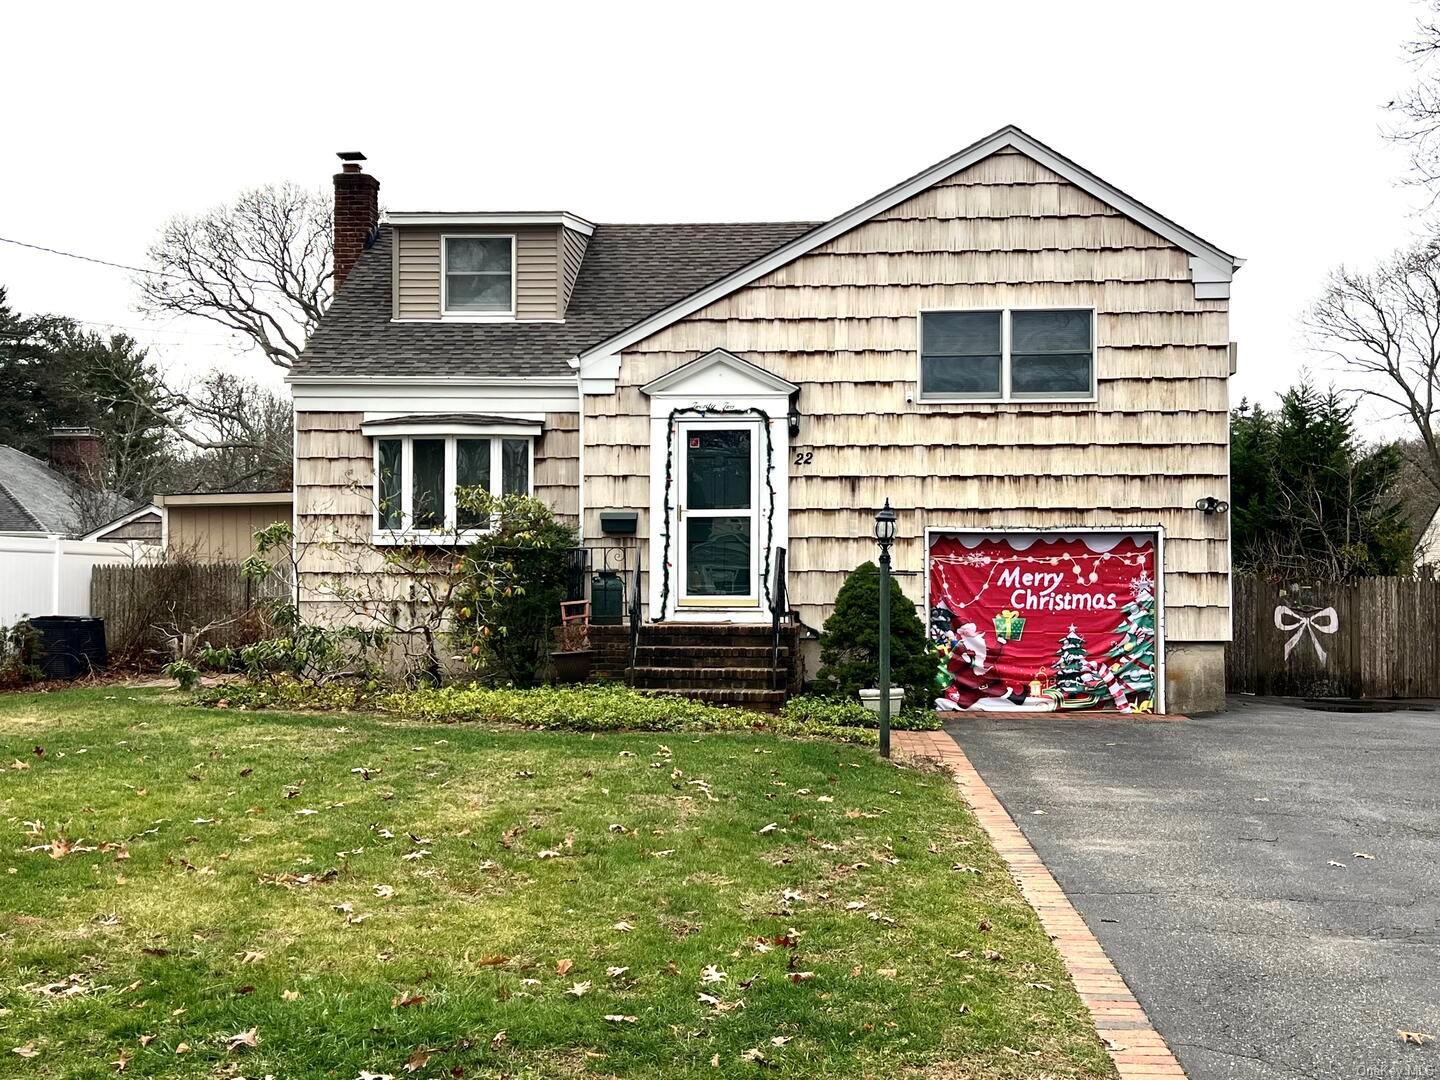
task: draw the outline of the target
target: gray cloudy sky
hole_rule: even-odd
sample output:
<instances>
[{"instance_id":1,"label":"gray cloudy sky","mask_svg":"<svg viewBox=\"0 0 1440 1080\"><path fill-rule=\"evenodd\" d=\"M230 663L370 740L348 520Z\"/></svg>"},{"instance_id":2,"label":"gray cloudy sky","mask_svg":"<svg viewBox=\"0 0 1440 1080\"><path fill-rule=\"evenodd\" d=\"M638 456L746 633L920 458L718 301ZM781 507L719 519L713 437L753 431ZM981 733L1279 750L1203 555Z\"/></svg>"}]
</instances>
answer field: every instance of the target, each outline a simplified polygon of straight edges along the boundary
<instances>
[{"instance_id":1,"label":"gray cloudy sky","mask_svg":"<svg viewBox=\"0 0 1440 1080\"><path fill-rule=\"evenodd\" d=\"M1416 233L1415 192L1397 186L1405 154L1382 140L1383 106L1413 80L1400 49L1422 8L1407 0L1351 2L1047 3L722 4L308 4L27 4L6 10L7 58L0 75L7 147L0 175L0 236L133 264L170 213L201 210L250 185L286 179L328 186L338 149L363 149L389 209L570 209L598 221L826 219L1006 123L1014 123L1207 239L1249 260L1234 284L1232 334L1241 344L1241 370L1231 395L1267 396L1310 363L1296 320L1335 262L1369 263ZM215 362L265 375L265 361L227 348L222 330L192 319L148 326L133 309L134 290L126 273L0 244L0 277L15 307L128 327L169 365L196 372Z\"/></svg>"}]
</instances>

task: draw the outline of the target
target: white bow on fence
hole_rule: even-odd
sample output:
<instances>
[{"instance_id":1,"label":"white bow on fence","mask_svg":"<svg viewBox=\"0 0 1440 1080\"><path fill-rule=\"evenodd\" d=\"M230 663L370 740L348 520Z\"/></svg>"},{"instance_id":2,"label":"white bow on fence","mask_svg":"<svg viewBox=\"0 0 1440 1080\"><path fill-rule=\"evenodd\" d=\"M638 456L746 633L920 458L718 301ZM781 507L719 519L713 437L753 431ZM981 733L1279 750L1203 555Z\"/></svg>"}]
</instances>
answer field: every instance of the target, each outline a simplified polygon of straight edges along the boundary
<instances>
[{"instance_id":1,"label":"white bow on fence","mask_svg":"<svg viewBox=\"0 0 1440 1080\"><path fill-rule=\"evenodd\" d=\"M1325 664L1327 655L1315 633L1334 634L1338 629L1338 615L1333 606L1304 616L1281 604L1274 610L1274 622L1277 628L1283 631L1295 631L1284 647L1284 657L1287 661L1293 649L1307 630L1320 662Z\"/></svg>"}]
</instances>

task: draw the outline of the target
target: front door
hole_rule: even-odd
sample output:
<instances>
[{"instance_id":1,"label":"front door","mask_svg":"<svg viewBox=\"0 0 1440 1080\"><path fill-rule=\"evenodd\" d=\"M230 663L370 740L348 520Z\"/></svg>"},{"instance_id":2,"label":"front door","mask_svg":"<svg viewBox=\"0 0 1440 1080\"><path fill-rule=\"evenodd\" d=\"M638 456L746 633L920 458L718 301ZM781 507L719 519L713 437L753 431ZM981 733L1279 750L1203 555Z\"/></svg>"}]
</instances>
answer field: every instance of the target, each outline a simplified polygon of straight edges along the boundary
<instances>
[{"instance_id":1,"label":"front door","mask_svg":"<svg viewBox=\"0 0 1440 1080\"><path fill-rule=\"evenodd\" d=\"M678 424L677 441L680 450L677 516L680 588L678 601L682 607L748 607L759 605L756 559L758 544L758 441L761 434L758 423L696 422Z\"/></svg>"}]
</instances>

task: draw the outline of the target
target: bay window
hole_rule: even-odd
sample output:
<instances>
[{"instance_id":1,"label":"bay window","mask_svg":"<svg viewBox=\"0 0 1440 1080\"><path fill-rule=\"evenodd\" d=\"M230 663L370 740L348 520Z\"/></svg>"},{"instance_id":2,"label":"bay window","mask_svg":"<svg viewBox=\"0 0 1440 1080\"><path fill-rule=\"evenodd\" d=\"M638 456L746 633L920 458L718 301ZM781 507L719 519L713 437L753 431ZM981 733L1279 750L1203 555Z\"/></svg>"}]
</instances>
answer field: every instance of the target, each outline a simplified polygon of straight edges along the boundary
<instances>
[{"instance_id":1,"label":"bay window","mask_svg":"<svg viewBox=\"0 0 1440 1080\"><path fill-rule=\"evenodd\" d=\"M1055 308L1051 309L938 310L920 312L919 384L921 401L1093 399L1095 392L1094 309Z\"/></svg>"},{"instance_id":2,"label":"bay window","mask_svg":"<svg viewBox=\"0 0 1440 1080\"><path fill-rule=\"evenodd\" d=\"M489 526L483 516L457 505L456 488L480 488L494 495L531 495L535 436L496 433L442 434L438 433L374 434L374 448L376 472L374 525L377 539L446 538L485 530Z\"/></svg>"}]
</instances>

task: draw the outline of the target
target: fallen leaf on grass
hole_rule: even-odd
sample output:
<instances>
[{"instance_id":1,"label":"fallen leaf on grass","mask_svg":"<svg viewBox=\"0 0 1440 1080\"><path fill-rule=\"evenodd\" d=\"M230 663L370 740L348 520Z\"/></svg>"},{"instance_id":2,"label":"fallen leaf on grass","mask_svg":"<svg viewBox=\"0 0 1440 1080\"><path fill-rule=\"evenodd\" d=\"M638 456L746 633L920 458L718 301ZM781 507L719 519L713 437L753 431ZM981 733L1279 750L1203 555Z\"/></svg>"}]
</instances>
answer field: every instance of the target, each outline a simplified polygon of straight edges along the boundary
<instances>
[{"instance_id":1,"label":"fallen leaf on grass","mask_svg":"<svg viewBox=\"0 0 1440 1080\"><path fill-rule=\"evenodd\" d=\"M1335 860L1329 860L1327 864L1331 867L1340 868L1345 869L1346 865L1342 863Z\"/></svg>"},{"instance_id":2,"label":"fallen leaf on grass","mask_svg":"<svg viewBox=\"0 0 1440 1080\"><path fill-rule=\"evenodd\" d=\"M546 849L538 852L536 857L542 860L556 858L560 857L561 853L556 850Z\"/></svg>"},{"instance_id":3,"label":"fallen leaf on grass","mask_svg":"<svg viewBox=\"0 0 1440 1080\"><path fill-rule=\"evenodd\" d=\"M283 1001L292 1002L298 1000L300 996L298 991L286 989L281 992L281 997Z\"/></svg>"},{"instance_id":4,"label":"fallen leaf on grass","mask_svg":"<svg viewBox=\"0 0 1440 1080\"><path fill-rule=\"evenodd\" d=\"M895 978L897 975L897 969L893 968L879 968L876 972L877 975L886 978Z\"/></svg>"},{"instance_id":5,"label":"fallen leaf on grass","mask_svg":"<svg viewBox=\"0 0 1440 1080\"><path fill-rule=\"evenodd\" d=\"M225 1036L224 1040L228 1051L233 1052L243 1049L257 1047L260 1041L256 1026L234 1035Z\"/></svg>"},{"instance_id":6,"label":"fallen leaf on grass","mask_svg":"<svg viewBox=\"0 0 1440 1080\"><path fill-rule=\"evenodd\" d=\"M864 909L866 906L865 902L861 901L852 901L845 904L845 909L848 911L858 911Z\"/></svg>"},{"instance_id":7,"label":"fallen leaf on grass","mask_svg":"<svg viewBox=\"0 0 1440 1080\"><path fill-rule=\"evenodd\" d=\"M668 849L664 850L653 852L654 857L660 858L667 857L673 854L675 849Z\"/></svg>"},{"instance_id":8,"label":"fallen leaf on grass","mask_svg":"<svg viewBox=\"0 0 1440 1080\"><path fill-rule=\"evenodd\" d=\"M627 933L633 931L634 929L633 925L627 921L622 920L613 924L613 929L618 932Z\"/></svg>"},{"instance_id":9,"label":"fallen leaf on grass","mask_svg":"<svg viewBox=\"0 0 1440 1080\"><path fill-rule=\"evenodd\" d=\"M759 831L759 835L765 835L774 831L778 828L777 823L773 822L762 827Z\"/></svg>"},{"instance_id":10,"label":"fallen leaf on grass","mask_svg":"<svg viewBox=\"0 0 1440 1080\"><path fill-rule=\"evenodd\" d=\"M567 958L558 960L556 964L556 973L563 976L568 973L573 967L573 960Z\"/></svg>"},{"instance_id":11,"label":"fallen leaf on grass","mask_svg":"<svg viewBox=\"0 0 1440 1080\"><path fill-rule=\"evenodd\" d=\"M263 951L249 950L239 954L239 962L243 964L255 964L264 960L267 954Z\"/></svg>"},{"instance_id":12,"label":"fallen leaf on grass","mask_svg":"<svg viewBox=\"0 0 1440 1080\"><path fill-rule=\"evenodd\" d=\"M373 891L376 897L384 899L392 898L395 894L395 887L385 884L375 885Z\"/></svg>"},{"instance_id":13,"label":"fallen leaf on grass","mask_svg":"<svg viewBox=\"0 0 1440 1080\"><path fill-rule=\"evenodd\" d=\"M1369 853L1356 851L1358 852L1352 852L1352 857L1357 859L1368 860L1373 860L1375 856Z\"/></svg>"},{"instance_id":14,"label":"fallen leaf on grass","mask_svg":"<svg viewBox=\"0 0 1440 1080\"><path fill-rule=\"evenodd\" d=\"M13 1048L12 1052L21 1057L27 1059L37 1057L39 1054L33 1043L28 1043L23 1046Z\"/></svg>"},{"instance_id":15,"label":"fallen leaf on grass","mask_svg":"<svg viewBox=\"0 0 1440 1080\"><path fill-rule=\"evenodd\" d=\"M430 855L430 851L425 849L414 851L401 855L402 860L411 861L421 859Z\"/></svg>"},{"instance_id":16,"label":"fallen leaf on grass","mask_svg":"<svg viewBox=\"0 0 1440 1080\"><path fill-rule=\"evenodd\" d=\"M584 981L573 984L566 992L568 994L578 998L583 996L591 990L592 984L588 981Z\"/></svg>"},{"instance_id":17,"label":"fallen leaf on grass","mask_svg":"<svg viewBox=\"0 0 1440 1080\"><path fill-rule=\"evenodd\" d=\"M146 1034L148 1035L143 1035L138 1038L139 1045L143 1048L147 1047L153 1041L156 1036L152 1034Z\"/></svg>"},{"instance_id":18,"label":"fallen leaf on grass","mask_svg":"<svg viewBox=\"0 0 1440 1080\"><path fill-rule=\"evenodd\" d=\"M115 1066L117 1072L124 1072L129 1064L130 1058L124 1051L120 1051L118 1057L110 1063Z\"/></svg>"},{"instance_id":19,"label":"fallen leaf on grass","mask_svg":"<svg viewBox=\"0 0 1440 1080\"><path fill-rule=\"evenodd\" d=\"M776 1036L771 1038L771 1044L777 1047L782 1047L792 1040L794 1036Z\"/></svg>"},{"instance_id":20,"label":"fallen leaf on grass","mask_svg":"<svg viewBox=\"0 0 1440 1080\"><path fill-rule=\"evenodd\" d=\"M1028 988L1049 992L1053 992L1055 988L1051 985L1043 982L1032 982L1027 984Z\"/></svg>"},{"instance_id":21,"label":"fallen leaf on grass","mask_svg":"<svg viewBox=\"0 0 1440 1080\"><path fill-rule=\"evenodd\" d=\"M182 1042L175 1047L174 1053L178 1056L191 1052L191 1048L188 1043Z\"/></svg>"},{"instance_id":22,"label":"fallen leaf on grass","mask_svg":"<svg viewBox=\"0 0 1440 1080\"><path fill-rule=\"evenodd\" d=\"M425 995L417 994L403 994L393 997L391 1002L392 1008L405 1008L417 1005L423 1004L427 999Z\"/></svg>"},{"instance_id":23,"label":"fallen leaf on grass","mask_svg":"<svg viewBox=\"0 0 1440 1080\"><path fill-rule=\"evenodd\" d=\"M610 1022L636 1023L639 1017L634 1015L610 1014L605 1014L603 1019Z\"/></svg>"},{"instance_id":24,"label":"fallen leaf on grass","mask_svg":"<svg viewBox=\"0 0 1440 1080\"><path fill-rule=\"evenodd\" d=\"M1426 1033L1397 1029L1397 1035L1403 1043L1417 1045L1421 1045L1433 1040L1434 1036Z\"/></svg>"},{"instance_id":25,"label":"fallen leaf on grass","mask_svg":"<svg viewBox=\"0 0 1440 1080\"><path fill-rule=\"evenodd\" d=\"M790 980L795 983L812 980L817 977L816 973L812 971L796 971L789 974Z\"/></svg>"},{"instance_id":26,"label":"fallen leaf on grass","mask_svg":"<svg viewBox=\"0 0 1440 1080\"><path fill-rule=\"evenodd\" d=\"M982 954L987 961L997 962L1005 960L1004 955L999 951L991 949L985 949Z\"/></svg>"},{"instance_id":27,"label":"fallen leaf on grass","mask_svg":"<svg viewBox=\"0 0 1440 1080\"><path fill-rule=\"evenodd\" d=\"M358 1074L356 1080L395 1080L393 1074L373 1072L361 1069Z\"/></svg>"},{"instance_id":28,"label":"fallen leaf on grass","mask_svg":"<svg viewBox=\"0 0 1440 1080\"><path fill-rule=\"evenodd\" d=\"M498 1051L500 1047L504 1044L507 1039L507 1030L500 1030L494 1035L490 1041L490 1047L492 1051Z\"/></svg>"},{"instance_id":29,"label":"fallen leaf on grass","mask_svg":"<svg viewBox=\"0 0 1440 1080\"><path fill-rule=\"evenodd\" d=\"M711 984L725 981L727 977L727 973L721 970L716 965L708 965L703 970L701 974L701 980L702 984Z\"/></svg>"},{"instance_id":30,"label":"fallen leaf on grass","mask_svg":"<svg viewBox=\"0 0 1440 1080\"><path fill-rule=\"evenodd\" d=\"M434 1052L431 1048L420 1047L411 1053L403 1068L406 1073L412 1073L420 1070L428 1065Z\"/></svg>"},{"instance_id":31,"label":"fallen leaf on grass","mask_svg":"<svg viewBox=\"0 0 1440 1080\"><path fill-rule=\"evenodd\" d=\"M744 1050L740 1055L742 1060L764 1066L768 1067L772 1065L762 1050L758 1046Z\"/></svg>"},{"instance_id":32,"label":"fallen leaf on grass","mask_svg":"<svg viewBox=\"0 0 1440 1080\"><path fill-rule=\"evenodd\" d=\"M614 978L619 978L629 971L629 966L611 966L606 969L607 977Z\"/></svg>"}]
</instances>

